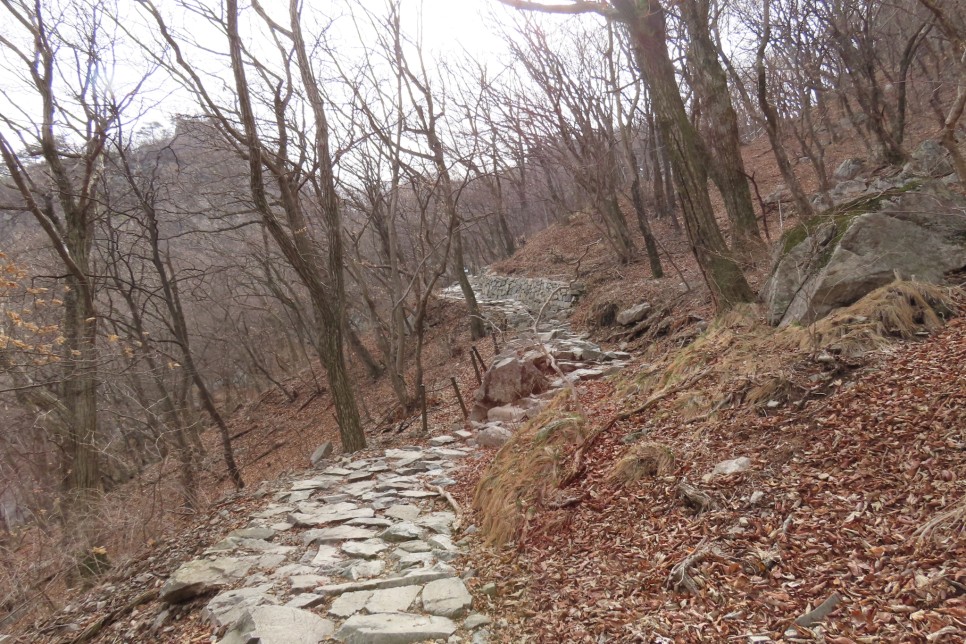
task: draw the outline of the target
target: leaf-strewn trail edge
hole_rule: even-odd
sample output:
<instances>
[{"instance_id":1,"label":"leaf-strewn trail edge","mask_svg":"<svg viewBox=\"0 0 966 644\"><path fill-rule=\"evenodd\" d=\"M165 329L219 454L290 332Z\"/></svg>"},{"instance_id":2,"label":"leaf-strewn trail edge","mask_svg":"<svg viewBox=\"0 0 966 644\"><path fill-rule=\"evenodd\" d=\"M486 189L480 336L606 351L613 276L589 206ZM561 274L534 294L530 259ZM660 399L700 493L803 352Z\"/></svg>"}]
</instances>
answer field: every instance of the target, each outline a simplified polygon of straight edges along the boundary
<instances>
[{"instance_id":1,"label":"leaf-strewn trail edge","mask_svg":"<svg viewBox=\"0 0 966 644\"><path fill-rule=\"evenodd\" d=\"M487 547L480 535L473 537L477 589L493 581L497 593L476 595L489 613L507 616L502 640L541 642L768 641L884 642L899 641L960 642L966 631L966 323L960 316L932 336L873 352L799 404L727 406L689 421L682 411L687 390L665 398L641 414L612 424L584 455L586 471L567 488L566 497L582 500L559 509L534 507L524 537L503 548ZM623 485L607 475L636 439L666 444L676 456L674 473ZM578 391L588 417L600 425L636 404L621 382L596 382ZM489 454L464 471L458 495L469 505L475 484L493 456ZM793 622L836 594L842 600L828 616L808 628ZM717 462L747 456L753 464L746 472L705 479ZM712 498L713 507L698 513L680 492L682 481ZM698 592L669 581L674 567L690 559L686 571ZM819 381L803 371L795 379L806 384Z\"/></svg>"}]
</instances>

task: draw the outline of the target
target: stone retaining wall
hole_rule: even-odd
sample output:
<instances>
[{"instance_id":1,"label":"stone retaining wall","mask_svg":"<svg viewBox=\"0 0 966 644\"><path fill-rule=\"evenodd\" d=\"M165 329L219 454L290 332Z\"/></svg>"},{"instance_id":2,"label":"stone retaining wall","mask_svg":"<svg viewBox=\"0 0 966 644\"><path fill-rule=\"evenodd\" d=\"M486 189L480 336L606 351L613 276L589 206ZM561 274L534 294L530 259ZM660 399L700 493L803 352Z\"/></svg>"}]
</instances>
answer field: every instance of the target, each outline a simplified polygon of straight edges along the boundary
<instances>
[{"instance_id":1,"label":"stone retaining wall","mask_svg":"<svg viewBox=\"0 0 966 644\"><path fill-rule=\"evenodd\" d=\"M532 313L538 313L545 304L544 317L552 317L566 315L584 291L583 284L576 283L572 286L567 282L538 278L522 278L488 274L482 274L469 278L478 297L484 300L515 300L524 306Z\"/></svg>"}]
</instances>

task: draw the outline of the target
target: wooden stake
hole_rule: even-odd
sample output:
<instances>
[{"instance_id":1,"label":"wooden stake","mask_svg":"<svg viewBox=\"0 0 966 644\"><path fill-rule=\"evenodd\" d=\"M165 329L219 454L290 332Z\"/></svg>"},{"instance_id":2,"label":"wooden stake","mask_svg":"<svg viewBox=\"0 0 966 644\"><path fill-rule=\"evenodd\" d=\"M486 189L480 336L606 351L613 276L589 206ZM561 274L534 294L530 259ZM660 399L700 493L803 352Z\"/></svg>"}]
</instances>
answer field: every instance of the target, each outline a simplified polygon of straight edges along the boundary
<instances>
[{"instance_id":1,"label":"wooden stake","mask_svg":"<svg viewBox=\"0 0 966 644\"><path fill-rule=\"evenodd\" d=\"M471 360L474 370L475 374L478 384L482 384L481 370L477 363L475 347L473 347L470 352Z\"/></svg>"},{"instance_id":2,"label":"wooden stake","mask_svg":"<svg viewBox=\"0 0 966 644\"><path fill-rule=\"evenodd\" d=\"M468 412L459 388L455 377L451 377L450 380L464 417L464 419L468 416Z\"/></svg>"},{"instance_id":3,"label":"wooden stake","mask_svg":"<svg viewBox=\"0 0 966 644\"><path fill-rule=\"evenodd\" d=\"M491 335L492 341L493 342L494 354L495 356L499 354L499 348L496 331L493 331Z\"/></svg>"},{"instance_id":4,"label":"wooden stake","mask_svg":"<svg viewBox=\"0 0 966 644\"><path fill-rule=\"evenodd\" d=\"M485 372L488 368L481 356L475 345L473 345L472 350L476 357L479 362L481 370Z\"/></svg>"}]
</instances>

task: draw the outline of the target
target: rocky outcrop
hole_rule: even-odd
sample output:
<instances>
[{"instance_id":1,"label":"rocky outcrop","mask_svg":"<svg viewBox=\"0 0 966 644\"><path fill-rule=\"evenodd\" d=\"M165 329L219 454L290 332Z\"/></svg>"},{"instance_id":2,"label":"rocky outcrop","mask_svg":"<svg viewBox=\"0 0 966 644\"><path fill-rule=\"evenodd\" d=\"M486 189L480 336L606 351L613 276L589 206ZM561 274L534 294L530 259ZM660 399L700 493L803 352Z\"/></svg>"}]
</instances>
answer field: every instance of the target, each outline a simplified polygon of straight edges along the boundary
<instances>
[{"instance_id":1,"label":"rocky outcrop","mask_svg":"<svg viewBox=\"0 0 966 644\"><path fill-rule=\"evenodd\" d=\"M966 267L966 200L952 193L939 183L931 183L927 186L909 190L900 188L856 200L818 216L786 234L772 274L762 290L769 320L772 324L812 323L839 307L850 305L873 290L891 282L897 277L941 284L947 273Z\"/></svg>"}]
</instances>

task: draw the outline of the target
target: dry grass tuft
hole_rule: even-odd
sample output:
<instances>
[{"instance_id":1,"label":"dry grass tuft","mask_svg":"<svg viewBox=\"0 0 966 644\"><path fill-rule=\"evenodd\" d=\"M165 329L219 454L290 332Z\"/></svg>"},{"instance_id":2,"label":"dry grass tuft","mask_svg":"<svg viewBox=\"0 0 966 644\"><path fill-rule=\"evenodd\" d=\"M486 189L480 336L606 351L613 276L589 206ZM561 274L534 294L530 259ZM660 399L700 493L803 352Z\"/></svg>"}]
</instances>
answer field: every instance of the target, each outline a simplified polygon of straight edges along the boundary
<instances>
[{"instance_id":1,"label":"dry grass tuft","mask_svg":"<svg viewBox=\"0 0 966 644\"><path fill-rule=\"evenodd\" d=\"M585 418L569 410L570 398L567 392L561 392L537 417L524 424L499 451L478 484L472 504L481 515L480 527L488 543L492 545L502 545L515 540L524 532L528 518L543 499L552 496L564 472L565 457L585 438Z\"/></svg>"},{"instance_id":2,"label":"dry grass tuft","mask_svg":"<svg viewBox=\"0 0 966 644\"><path fill-rule=\"evenodd\" d=\"M612 481L626 485L634 483L642 479L669 474L673 469L675 458L673 452L668 446L655 442L646 442L634 446L615 464L608 477Z\"/></svg>"},{"instance_id":3,"label":"dry grass tuft","mask_svg":"<svg viewBox=\"0 0 966 644\"><path fill-rule=\"evenodd\" d=\"M804 350L822 350L847 357L858 357L871 350L877 349L899 340L907 340L931 334L943 326L946 320L955 315L955 306L946 288L918 282L898 281L874 291L849 307L841 309L806 328L799 347Z\"/></svg>"},{"instance_id":4,"label":"dry grass tuft","mask_svg":"<svg viewBox=\"0 0 966 644\"><path fill-rule=\"evenodd\" d=\"M654 366L634 382L624 384L621 393L626 396L648 397L661 390L693 379L693 384L674 402L678 411L688 418L705 417L728 404L745 403L760 407L771 401L793 402L807 395L807 390L793 380L801 365L813 364L816 357L823 353L846 359L853 359L896 342L929 335L943 326L946 320L956 314L955 290L917 282L897 281L872 292L851 306L839 310L807 327L791 326L776 328L766 324L755 305L738 306L718 317L692 345L654 361Z\"/></svg>"}]
</instances>

